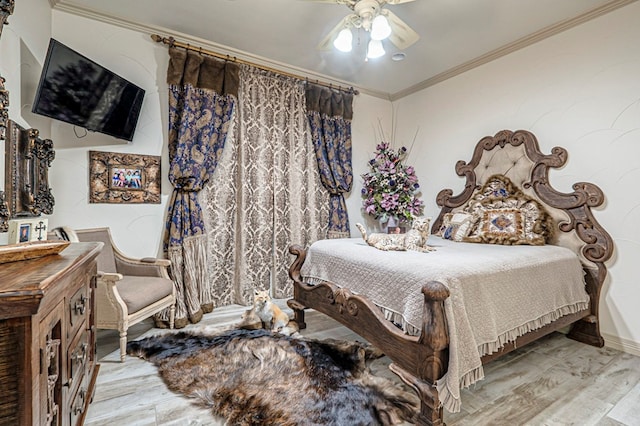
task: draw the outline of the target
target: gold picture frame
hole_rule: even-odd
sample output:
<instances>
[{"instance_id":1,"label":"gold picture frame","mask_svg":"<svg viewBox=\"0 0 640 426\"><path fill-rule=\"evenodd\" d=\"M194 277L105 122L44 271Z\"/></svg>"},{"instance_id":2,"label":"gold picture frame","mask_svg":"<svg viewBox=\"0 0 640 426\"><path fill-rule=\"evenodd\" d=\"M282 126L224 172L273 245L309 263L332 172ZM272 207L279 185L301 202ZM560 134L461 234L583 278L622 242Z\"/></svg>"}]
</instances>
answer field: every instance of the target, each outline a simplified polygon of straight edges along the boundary
<instances>
[{"instance_id":1,"label":"gold picture frame","mask_svg":"<svg viewBox=\"0 0 640 426\"><path fill-rule=\"evenodd\" d=\"M112 203L121 204L132 203L159 204L161 191L161 157L157 156L123 153L89 151L90 171L90 203Z\"/></svg>"}]
</instances>

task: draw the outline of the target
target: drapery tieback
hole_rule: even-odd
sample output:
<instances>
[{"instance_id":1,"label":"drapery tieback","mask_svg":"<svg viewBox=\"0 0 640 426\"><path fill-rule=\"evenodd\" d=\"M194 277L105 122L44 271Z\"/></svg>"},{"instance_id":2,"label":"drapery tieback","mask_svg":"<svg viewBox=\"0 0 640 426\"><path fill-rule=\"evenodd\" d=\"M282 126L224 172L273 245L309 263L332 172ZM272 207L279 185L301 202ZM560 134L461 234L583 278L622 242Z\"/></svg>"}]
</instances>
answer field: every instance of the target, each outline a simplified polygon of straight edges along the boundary
<instances>
[{"instance_id":1,"label":"drapery tieback","mask_svg":"<svg viewBox=\"0 0 640 426\"><path fill-rule=\"evenodd\" d=\"M202 188L202 184L198 182L197 178L188 177L190 178L184 177L175 180L173 184L175 189L184 192L199 192Z\"/></svg>"}]
</instances>

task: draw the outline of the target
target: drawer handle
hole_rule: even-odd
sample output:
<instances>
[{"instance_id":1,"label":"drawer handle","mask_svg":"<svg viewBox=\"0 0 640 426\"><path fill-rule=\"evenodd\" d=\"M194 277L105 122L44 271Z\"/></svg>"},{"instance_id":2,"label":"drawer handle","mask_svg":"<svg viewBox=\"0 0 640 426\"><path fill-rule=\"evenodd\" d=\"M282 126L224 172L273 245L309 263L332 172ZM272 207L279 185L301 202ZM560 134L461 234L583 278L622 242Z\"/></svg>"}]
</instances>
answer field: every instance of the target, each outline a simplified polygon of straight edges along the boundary
<instances>
[{"instance_id":1,"label":"drawer handle","mask_svg":"<svg viewBox=\"0 0 640 426\"><path fill-rule=\"evenodd\" d=\"M78 403L76 401L76 406L74 407L73 411L76 416L83 412L85 403L86 396L86 392L84 388L81 388L78 393L78 398L79 398L78 402L81 401L80 405L78 407Z\"/></svg>"},{"instance_id":2,"label":"drawer handle","mask_svg":"<svg viewBox=\"0 0 640 426\"><path fill-rule=\"evenodd\" d=\"M75 354L74 357L75 362L80 364L84 363L85 359L86 361L88 344L84 342L81 346L81 353Z\"/></svg>"},{"instance_id":3,"label":"drawer handle","mask_svg":"<svg viewBox=\"0 0 640 426\"><path fill-rule=\"evenodd\" d=\"M82 315L85 313L86 307L86 302L88 299L83 295L81 295L80 300L76 301L74 306L73 309L76 315Z\"/></svg>"}]
</instances>

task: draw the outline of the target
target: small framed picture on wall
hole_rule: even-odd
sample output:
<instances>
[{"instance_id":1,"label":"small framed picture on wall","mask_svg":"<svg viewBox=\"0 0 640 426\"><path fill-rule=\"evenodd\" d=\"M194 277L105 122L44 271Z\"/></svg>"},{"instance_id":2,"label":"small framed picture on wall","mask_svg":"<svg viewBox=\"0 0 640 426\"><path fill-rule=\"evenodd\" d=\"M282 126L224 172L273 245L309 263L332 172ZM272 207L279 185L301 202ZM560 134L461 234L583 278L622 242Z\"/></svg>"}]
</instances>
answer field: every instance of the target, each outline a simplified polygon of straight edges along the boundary
<instances>
[{"instance_id":1,"label":"small framed picture on wall","mask_svg":"<svg viewBox=\"0 0 640 426\"><path fill-rule=\"evenodd\" d=\"M8 240L9 244L13 244L26 243L34 241L43 241L47 239L46 229L47 231L48 220L41 218L31 218L27 219L9 220L9 231Z\"/></svg>"}]
</instances>

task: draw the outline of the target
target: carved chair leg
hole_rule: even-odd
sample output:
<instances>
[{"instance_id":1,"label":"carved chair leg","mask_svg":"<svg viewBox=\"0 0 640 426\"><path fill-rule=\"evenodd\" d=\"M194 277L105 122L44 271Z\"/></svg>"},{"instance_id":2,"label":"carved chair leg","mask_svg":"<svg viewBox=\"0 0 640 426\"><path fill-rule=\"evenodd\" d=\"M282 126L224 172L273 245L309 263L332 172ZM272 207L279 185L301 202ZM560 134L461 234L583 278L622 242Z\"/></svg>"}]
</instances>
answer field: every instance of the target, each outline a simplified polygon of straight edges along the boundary
<instances>
[{"instance_id":1,"label":"carved chair leg","mask_svg":"<svg viewBox=\"0 0 640 426\"><path fill-rule=\"evenodd\" d=\"M121 362L125 362L126 354L127 334L127 330L124 330L119 333L120 337L119 341L120 347L120 360Z\"/></svg>"},{"instance_id":2,"label":"carved chair leg","mask_svg":"<svg viewBox=\"0 0 640 426\"><path fill-rule=\"evenodd\" d=\"M289 299L286 304L293 310L294 314L294 320L298 325L300 330L305 329L306 327L305 318L305 311L306 307L293 299Z\"/></svg>"},{"instance_id":3,"label":"carved chair leg","mask_svg":"<svg viewBox=\"0 0 640 426\"><path fill-rule=\"evenodd\" d=\"M175 315L176 307L175 302L170 308L170 315L169 328L172 329L174 328L175 319Z\"/></svg>"},{"instance_id":4,"label":"carved chair leg","mask_svg":"<svg viewBox=\"0 0 640 426\"><path fill-rule=\"evenodd\" d=\"M413 388L416 392L421 401L420 406L420 412L417 417L415 424L423 426L444 426L443 415L443 409L440 403L438 393L434 386L410 373L392 362L389 367L391 371L400 377L405 383Z\"/></svg>"}]
</instances>

